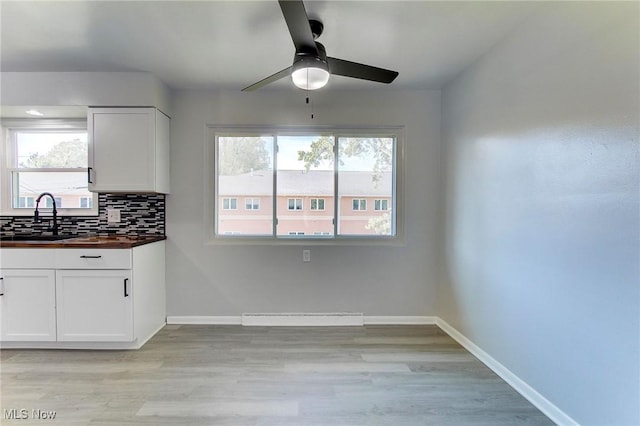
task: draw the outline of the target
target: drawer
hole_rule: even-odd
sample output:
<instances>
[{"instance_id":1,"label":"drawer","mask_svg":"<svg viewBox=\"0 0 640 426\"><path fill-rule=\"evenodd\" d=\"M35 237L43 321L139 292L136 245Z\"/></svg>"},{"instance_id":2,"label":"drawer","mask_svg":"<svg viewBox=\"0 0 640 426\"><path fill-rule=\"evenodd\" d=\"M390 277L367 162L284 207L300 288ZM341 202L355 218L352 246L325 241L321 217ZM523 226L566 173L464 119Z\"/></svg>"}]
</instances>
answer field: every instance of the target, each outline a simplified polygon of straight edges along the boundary
<instances>
[{"instance_id":1,"label":"drawer","mask_svg":"<svg viewBox=\"0 0 640 426\"><path fill-rule=\"evenodd\" d=\"M2 248L0 251L0 267L7 269L54 269L55 267L56 256L55 249L49 248Z\"/></svg>"},{"instance_id":2,"label":"drawer","mask_svg":"<svg viewBox=\"0 0 640 426\"><path fill-rule=\"evenodd\" d=\"M131 269L131 249L56 249L56 269Z\"/></svg>"}]
</instances>

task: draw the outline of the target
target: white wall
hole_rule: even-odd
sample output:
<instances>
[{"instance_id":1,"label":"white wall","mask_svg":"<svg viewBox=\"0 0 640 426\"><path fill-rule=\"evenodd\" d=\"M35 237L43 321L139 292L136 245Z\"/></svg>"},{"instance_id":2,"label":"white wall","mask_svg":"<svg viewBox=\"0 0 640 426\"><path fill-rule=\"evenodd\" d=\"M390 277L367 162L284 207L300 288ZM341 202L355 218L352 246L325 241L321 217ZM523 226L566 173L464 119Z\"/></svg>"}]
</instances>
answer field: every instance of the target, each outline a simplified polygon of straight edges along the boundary
<instances>
[{"instance_id":1,"label":"white wall","mask_svg":"<svg viewBox=\"0 0 640 426\"><path fill-rule=\"evenodd\" d=\"M1 72L0 77L0 99L3 106L153 106L170 115L169 90L160 80L151 73L143 72Z\"/></svg>"},{"instance_id":2,"label":"white wall","mask_svg":"<svg viewBox=\"0 0 640 426\"><path fill-rule=\"evenodd\" d=\"M440 93L427 91L405 92L386 90L373 94L362 92L332 92L328 90L313 95L315 119L311 120L303 92L293 88L289 91L224 92L178 91L173 94L171 148L171 193L167 198L167 254L168 316L237 316L243 313L268 312L362 312L366 315L431 315L435 313L438 272L438 218L440 123ZM406 245L399 247L333 246L311 246L312 262L302 263L302 246L238 246L205 244L209 233L205 218L205 144L209 143L207 125L272 125L405 126L407 162L407 193L412 194L406 201L407 232Z\"/></svg>"},{"instance_id":3,"label":"white wall","mask_svg":"<svg viewBox=\"0 0 640 426\"><path fill-rule=\"evenodd\" d=\"M575 420L584 425L640 425L640 387L639 158L639 3L560 2L549 4L443 90L443 151L445 223L446 280L439 289L439 315Z\"/></svg>"}]
</instances>

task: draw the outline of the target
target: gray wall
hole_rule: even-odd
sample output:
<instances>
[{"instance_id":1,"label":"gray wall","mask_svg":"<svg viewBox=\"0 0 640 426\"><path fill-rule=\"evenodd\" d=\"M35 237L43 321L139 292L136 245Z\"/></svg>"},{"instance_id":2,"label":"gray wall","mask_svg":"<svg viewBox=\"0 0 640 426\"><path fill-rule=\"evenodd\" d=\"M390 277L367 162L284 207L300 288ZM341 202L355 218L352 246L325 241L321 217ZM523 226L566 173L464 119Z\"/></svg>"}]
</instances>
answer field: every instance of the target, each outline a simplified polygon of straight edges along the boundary
<instances>
[{"instance_id":1,"label":"gray wall","mask_svg":"<svg viewBox=\"0 0 640 426\"><path fill-rule=\"evenodd\" d=\"M639 163L638 146L639 86L639 3L566 3L549 4L443 90L443 148L446 278L439 290L439 315L579 423L587 425L640 425L639 362L640 277L639 270Z\"/></svg>"},{"instance_id":2,"label":"gray wall","mask_svg":"<svg viewBox=\"0 0 640 426\"><path fill-rule=\"evenodd\" d=\"M309 107L305 103L304 92L294 89L283 91L265 90L250 93L202 91L178 91L173 94L171 148L171 193L167 198L167 256L168 316L233 316L255 312L362 312L366 315L434 315L436 310L436 291L439 267L439 220L440 92L426 91L330 92L313 93L315 119L311 120ZM407 193L412 195L406 199L406 244L398 247L346 246L311 246L311 263L302 263L302 246L207 245L209 232L205 199L211 195L205 193L206 166L205 144L210 143L207 125L280 125L405 126Z\"/></svg>"}]
</instances>

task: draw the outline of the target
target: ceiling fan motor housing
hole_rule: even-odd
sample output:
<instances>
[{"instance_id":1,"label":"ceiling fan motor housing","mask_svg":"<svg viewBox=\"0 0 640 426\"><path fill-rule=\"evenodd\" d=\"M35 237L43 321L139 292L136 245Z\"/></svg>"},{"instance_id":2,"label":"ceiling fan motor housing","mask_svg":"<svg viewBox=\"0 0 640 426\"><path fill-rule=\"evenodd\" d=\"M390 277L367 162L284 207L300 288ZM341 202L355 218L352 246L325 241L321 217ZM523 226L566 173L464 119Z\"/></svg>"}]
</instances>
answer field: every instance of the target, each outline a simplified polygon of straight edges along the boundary
<instances>
[{"instance_id":1,"label":"ceiling fan motor housing","mask_svg":"<svg viewBox=\"0 0 640 426\"><path fill-rule=\"evenodd\" d=\"M312 19L310 19L309 22L310 27L314 40L321 36L322 32L323 32L324 26L320 21Z\"/></svg>"},{"instance_id":2,"label":"ceiling fan motor housing","mask_svg":"<svg viewBox=\"0 0 640 426\"><path fill-rule=\"evenodd\" d=\"M296 86L305 90L315 90L325 86L329 80L329 64L327 61L327 52L322 44L316 42L316 48L317 52L311 52L301 51L297 52L293 58L293 65L291 65L291 78Z\"/></svg>"},{"instance_id":3,"label":"ceiling fan motor housing","mask_svg":"<svg viewBox=\"0 0 640 426\"><path fill-rule=\"evenodd\" d=\"M292 66L294 70L304 67L316 67L326 69L328 72L328 63L327 59L326 50L324 46L320 43L316 42L317 53L311 50L307 51L302 50L295 53Z\"/></svg>"},{"instance_id":4,"label":"ceiling fan motor housing","mask_svg":"<svg viewBox=\"0 0 640 426\"><path fill-rule=\"evenodd\" d=\"M316 42L317 52L310 52L302 51L296 52L291 69L292 71L291 75L294 83L297 87L307 90L314 90L325 86L328 81L330 73L325 47L320 43Z\"/></svg>"}]
</instances>

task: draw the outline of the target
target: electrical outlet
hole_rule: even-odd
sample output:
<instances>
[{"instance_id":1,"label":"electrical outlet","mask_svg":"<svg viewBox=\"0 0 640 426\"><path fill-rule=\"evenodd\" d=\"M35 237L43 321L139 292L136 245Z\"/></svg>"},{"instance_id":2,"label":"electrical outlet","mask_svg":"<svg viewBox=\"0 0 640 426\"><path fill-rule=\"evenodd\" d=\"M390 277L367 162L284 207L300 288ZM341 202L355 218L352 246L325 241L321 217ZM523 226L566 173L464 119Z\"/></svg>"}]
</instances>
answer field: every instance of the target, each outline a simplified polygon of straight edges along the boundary
<instances>
[{"instance_id":1,"label":"electrical outlet","mask_svg":"<svg viewBox=\"0 0 640 426\"><path fill-rule=\"evenodd\" d=\"M303 252L303 262L310 262L311 260L311 253L309 249L304 249Z\"/></svg>"},{"instance_id":2,"label":"electrical outlet","mask_svg":"<svg viewBox=\"0 0 640 426\"><path fill-rule=\"evenodd\" d=\"M118 223L121 221L121 217L120 210L116 209L107 209L107 222L110 223Z\"/></svg>"}]
</instances>

